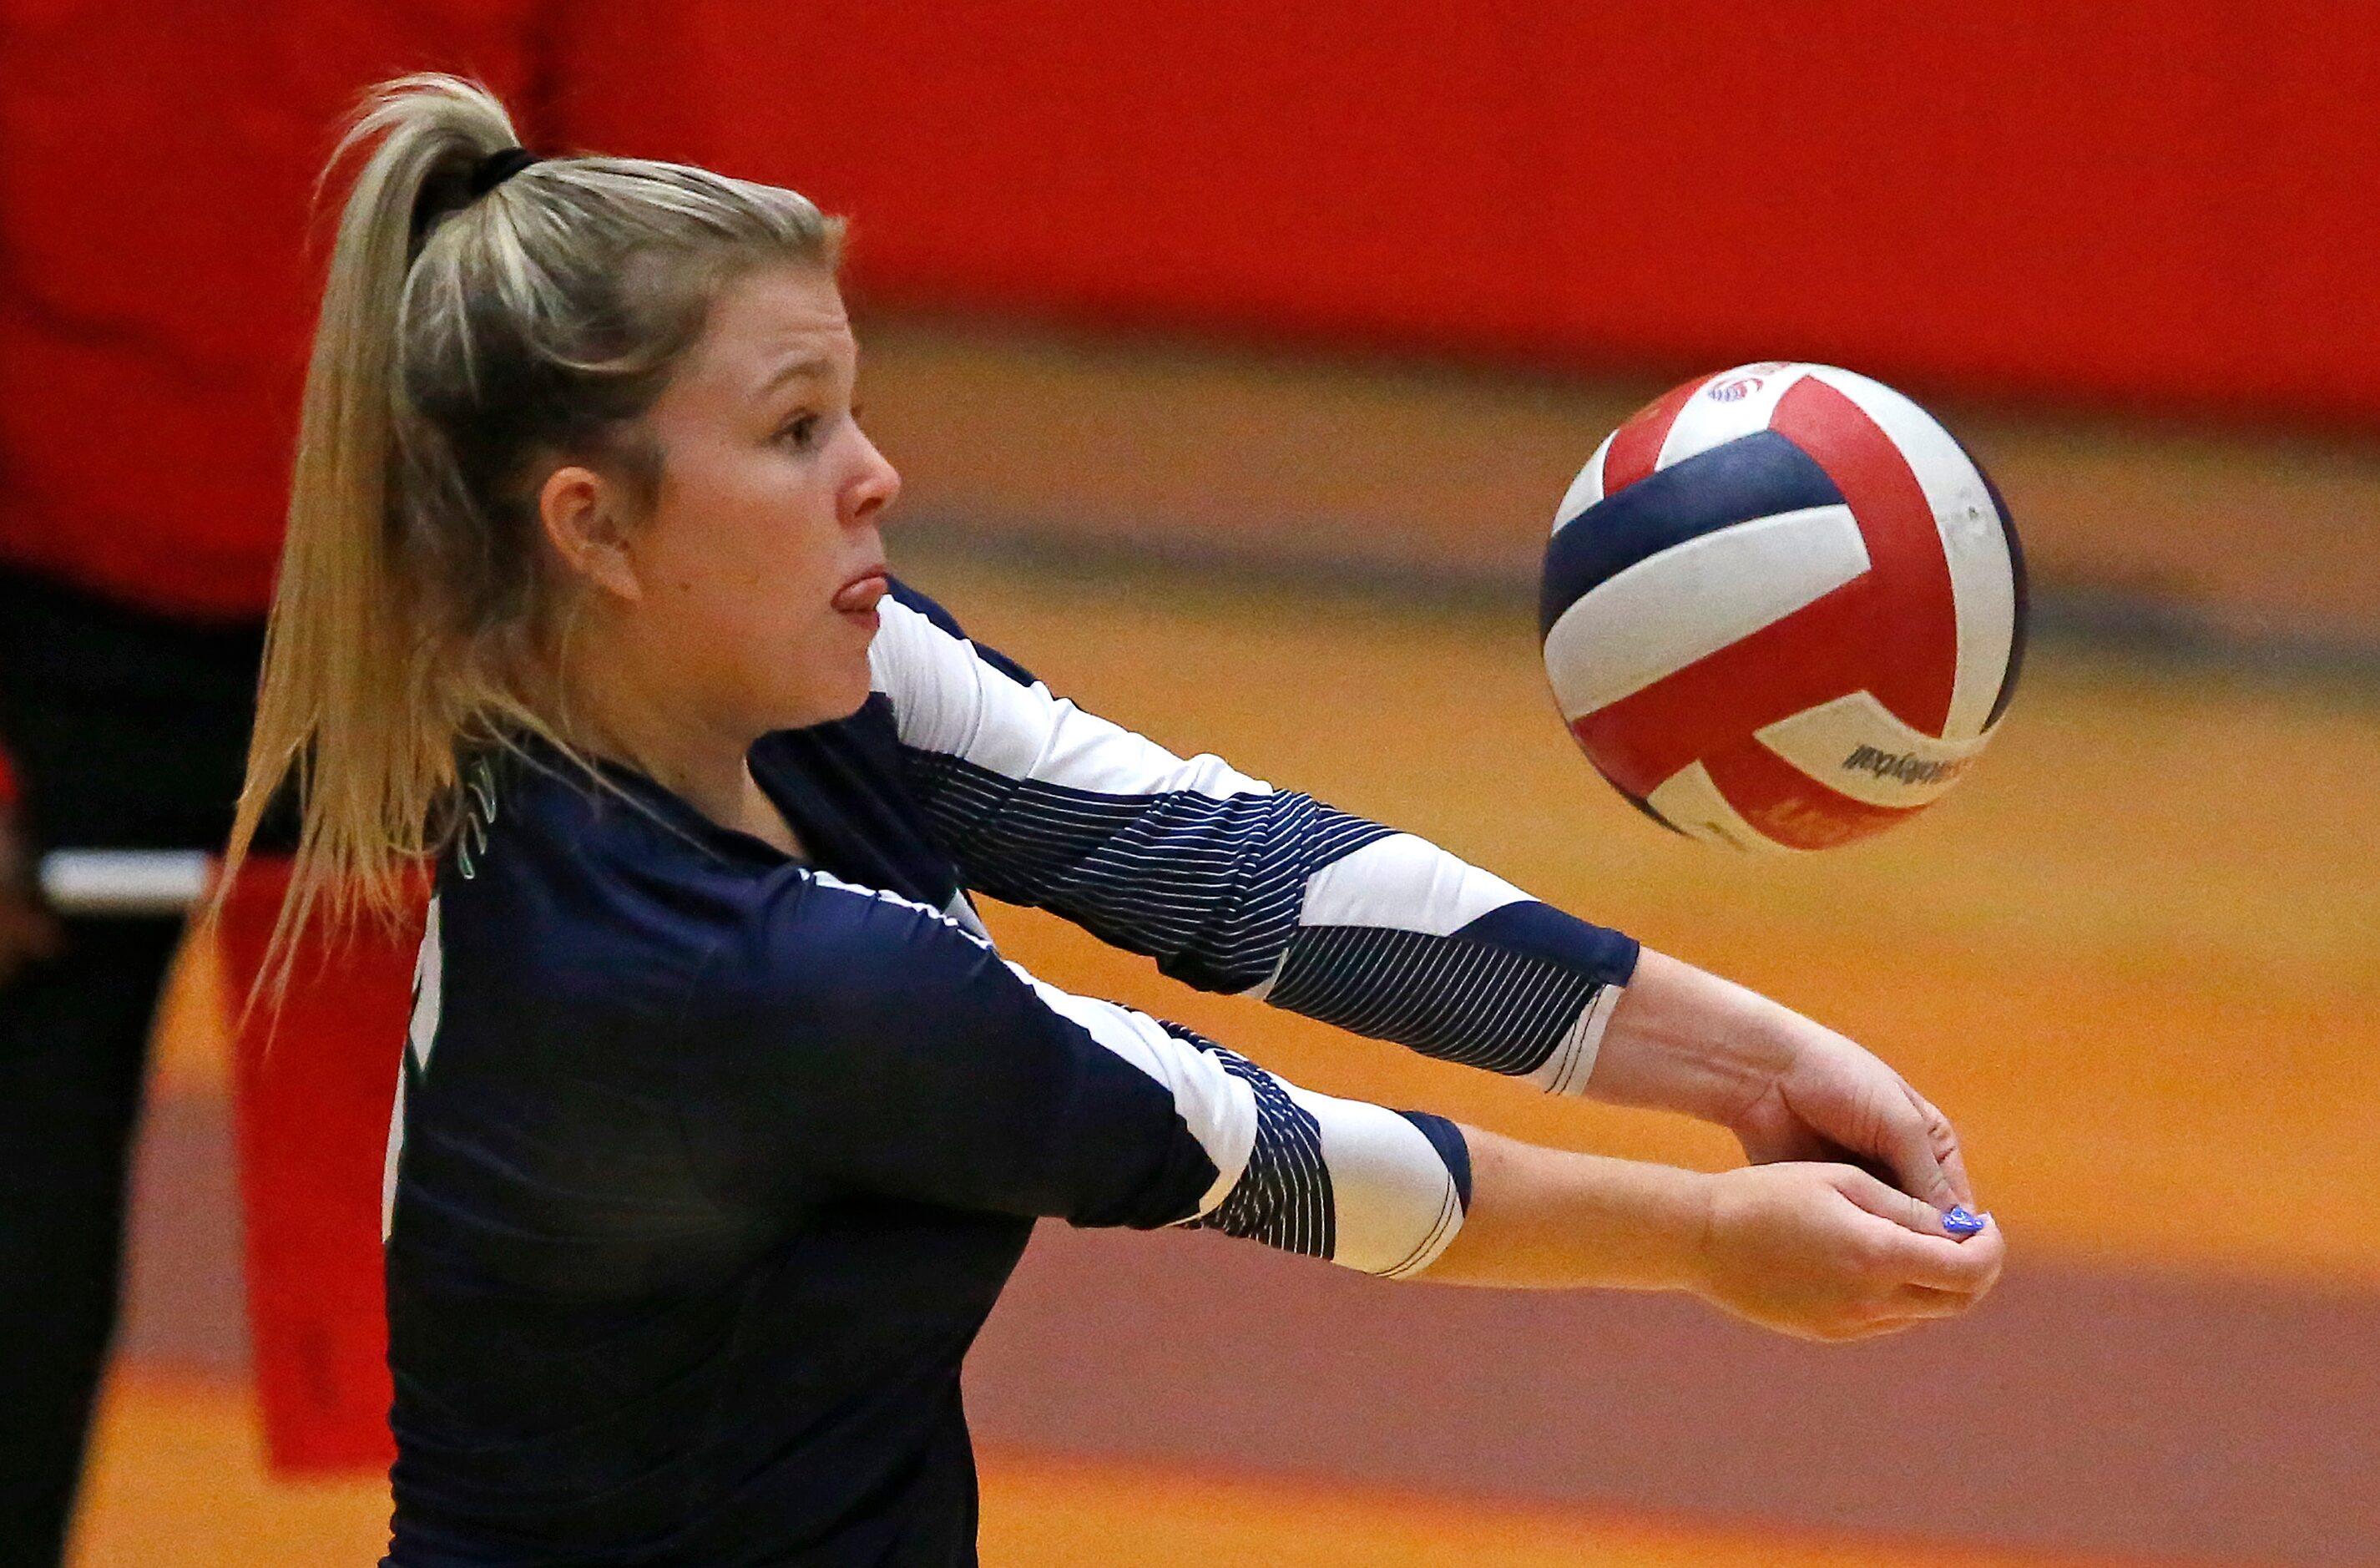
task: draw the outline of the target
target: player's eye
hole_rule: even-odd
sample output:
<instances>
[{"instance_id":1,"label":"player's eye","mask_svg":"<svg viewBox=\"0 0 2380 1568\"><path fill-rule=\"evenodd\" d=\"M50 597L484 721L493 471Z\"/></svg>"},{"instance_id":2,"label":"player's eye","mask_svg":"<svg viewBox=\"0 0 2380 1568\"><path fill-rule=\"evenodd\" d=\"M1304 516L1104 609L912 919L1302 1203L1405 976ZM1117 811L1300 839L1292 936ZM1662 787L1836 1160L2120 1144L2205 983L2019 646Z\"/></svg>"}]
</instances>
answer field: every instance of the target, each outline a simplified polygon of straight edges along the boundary
<instances>
[{"instance_id":1,"label":"player's eye","mask_svg":"<svg viewBox=\"0 0 2380 1568\"><path fill-rule=\"evenodd\" d=\"M820 415L806 412L790 420L779 432L778 439L791 445L797 450L808 450L815 446L822 422Z\"/></svg>"}]
</instances>

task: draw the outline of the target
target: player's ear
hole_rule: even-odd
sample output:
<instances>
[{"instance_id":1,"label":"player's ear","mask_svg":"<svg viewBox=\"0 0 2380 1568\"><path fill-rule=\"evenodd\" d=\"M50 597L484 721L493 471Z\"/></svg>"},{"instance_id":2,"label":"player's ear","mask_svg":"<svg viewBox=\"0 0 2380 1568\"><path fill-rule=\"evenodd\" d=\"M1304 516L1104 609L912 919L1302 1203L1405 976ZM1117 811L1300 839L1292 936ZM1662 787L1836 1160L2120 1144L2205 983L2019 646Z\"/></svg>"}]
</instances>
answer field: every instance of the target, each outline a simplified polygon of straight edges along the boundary
<instances>
[{"instance_id":1,"label":"player's ear","mask_svg":"<svg viewBox=\"0 0 2380 1568\"><path fill-rule=\"evenodd\" d=\"M626 545L632 521L619 483L583 465L565 464L548 475L537 492L537 517L545 537L567 566L592 584L621 600L635 602L642 599L642 582Z\"/></svg>"}]
</instances>

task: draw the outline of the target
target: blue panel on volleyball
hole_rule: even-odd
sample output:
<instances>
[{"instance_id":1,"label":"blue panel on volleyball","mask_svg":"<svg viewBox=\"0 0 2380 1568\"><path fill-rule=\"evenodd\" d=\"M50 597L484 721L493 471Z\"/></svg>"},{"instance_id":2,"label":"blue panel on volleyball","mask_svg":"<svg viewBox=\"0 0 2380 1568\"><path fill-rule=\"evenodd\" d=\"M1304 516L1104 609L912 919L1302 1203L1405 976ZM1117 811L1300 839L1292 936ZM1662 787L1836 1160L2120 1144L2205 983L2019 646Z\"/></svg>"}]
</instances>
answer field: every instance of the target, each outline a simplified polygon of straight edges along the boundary
<instances>
[{"instance_id":1,"label":"blue panel on volleyball","mask_svg":"<svg viewBox=\"0 0 2380 1568\"><path fill-rule=\"evenodd\" d=\"M1542 580L1540 635L1544 635L1578 598L1623 570L1667 549L1731 525L1808 507L1843 504L1845 497L1815 461L1782 434L1763 430L1718 445L1661 469L1597 502L1555 533L1548 545Z\"/></svg>"}]
</instances>

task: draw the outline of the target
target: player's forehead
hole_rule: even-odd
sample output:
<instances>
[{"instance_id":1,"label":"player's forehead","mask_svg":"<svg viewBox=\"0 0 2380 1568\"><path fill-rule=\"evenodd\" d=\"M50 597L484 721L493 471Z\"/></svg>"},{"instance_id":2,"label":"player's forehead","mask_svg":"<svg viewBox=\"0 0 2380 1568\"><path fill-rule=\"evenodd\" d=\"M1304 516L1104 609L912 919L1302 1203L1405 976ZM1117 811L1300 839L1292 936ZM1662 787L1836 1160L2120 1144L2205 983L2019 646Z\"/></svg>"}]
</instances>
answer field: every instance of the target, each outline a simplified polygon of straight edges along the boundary
<instances>
[{"instance_id":1,"label":"player's forehead","mask_svg":"<svg viewBox=\"0 0 2380 1568\"><path fill-rule=\"evenodd\" d=\"M743 274L724 286L708 315L704 334L689 355L683 375L704 383L718 395L762 401L808 387L847 385L856 369L857 346L840 291L832 276L814 267L770 267Z\"/></svg>"}]
</instances>

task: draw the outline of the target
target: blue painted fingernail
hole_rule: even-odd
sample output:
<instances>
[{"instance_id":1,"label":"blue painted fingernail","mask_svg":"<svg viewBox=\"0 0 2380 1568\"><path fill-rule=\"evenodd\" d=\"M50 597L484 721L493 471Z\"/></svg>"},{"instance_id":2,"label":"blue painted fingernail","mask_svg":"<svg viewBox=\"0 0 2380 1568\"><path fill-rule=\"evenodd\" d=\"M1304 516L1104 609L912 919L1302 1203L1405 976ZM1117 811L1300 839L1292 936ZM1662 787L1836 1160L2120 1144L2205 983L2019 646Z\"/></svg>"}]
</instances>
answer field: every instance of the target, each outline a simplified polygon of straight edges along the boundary
<instances>
[{"instance_id":1,"label":"blue painted fingernail","mask_svg":"<svg viewBox=\"0 0 2380 1568\"><path fill-rule=\"evenodd\" d=\"M1986 1228L1987 1216L1978 1216L1968 1211L1962 1207L1955 1207L1943 1216L1943 1223L1946 1230L1954 1236L1970 1236L1980 1233Z\"/></svg>"}]
</instances>

